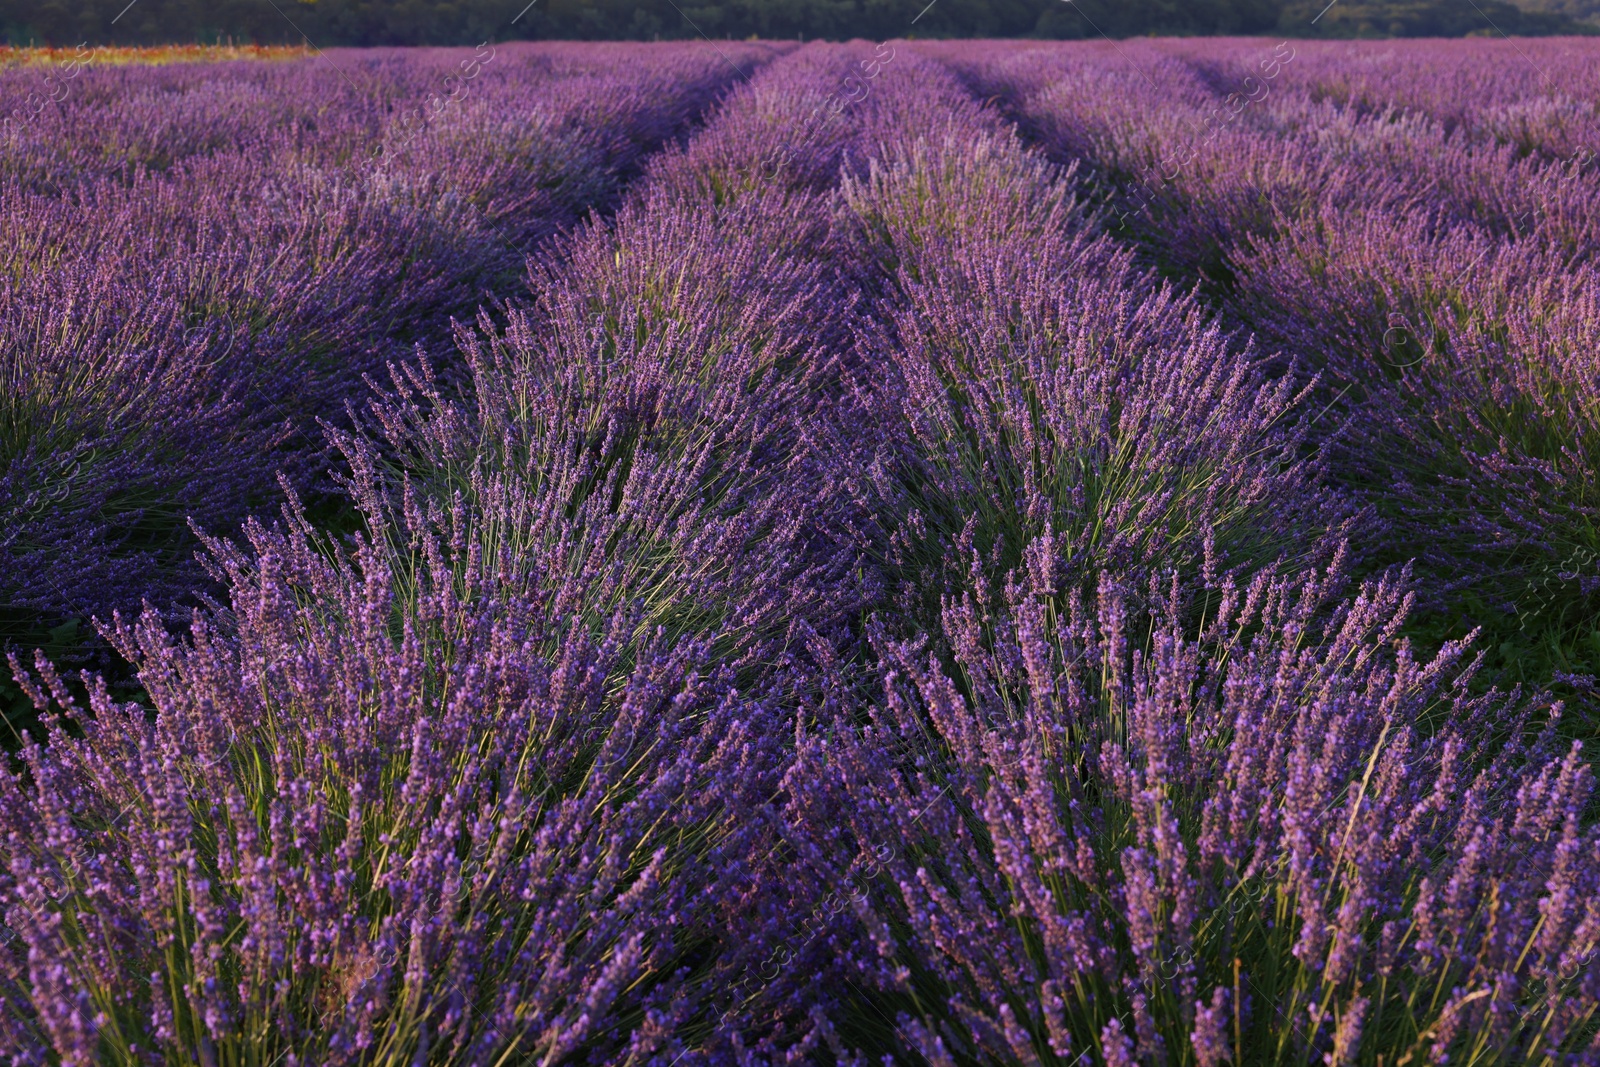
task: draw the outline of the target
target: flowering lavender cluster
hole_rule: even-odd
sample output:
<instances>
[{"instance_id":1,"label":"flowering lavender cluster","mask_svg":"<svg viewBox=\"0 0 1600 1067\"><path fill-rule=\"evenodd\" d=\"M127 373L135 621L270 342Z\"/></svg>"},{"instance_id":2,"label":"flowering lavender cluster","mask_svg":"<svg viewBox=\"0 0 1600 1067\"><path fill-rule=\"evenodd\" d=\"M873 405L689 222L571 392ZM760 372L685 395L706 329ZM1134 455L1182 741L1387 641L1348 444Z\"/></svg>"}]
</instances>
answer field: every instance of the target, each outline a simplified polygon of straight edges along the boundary
<instances>
[{"instance_id":1,"label":"flowering lavender cluster","mask_svg":"<svg viewBox=\"0 0 1600 1067\"><path fill-rule=\"evenodd\" d=\"M49 620L85 614L138 680L134 692L15 648L8 665L40 720L0 768L0 1058L10 1063L847 1065L1600 1064L1600 857L1586 672L1600 673L1596 195L1593 50L1569 45L1344 45L1243 41L1056 44L484 45L475 50L335 52L305 63L84 72L0 153L9 202L0 308L0 607Z\"/></svg>"},{"instance_id":2,"label":"flowering lavender cluster","mask_svg":"<svg viewBox=\"0 0 1600 1067\"><path fill-rule=\"evenodd\" d=\"M1324 423L1341 438L1333 476L1367 497L1393 532L1371 544L1387 563L1419 558L1428 609L1458 627L1480 624L1561 674L1600 671L1600 635L1593 623L1600 586L1600 548L1593 521L1597 447L1591 336L1600 227L1596 161L1600 128L1584 94L1594 74L1567 46L1464 42L1411 48L1292 45L1280 60L1276 46L1239 43L1206 49L1160 42L1086 57L1056 50L965 52L958 63L974 90L997 95L1051 157L1078 162L1122 233L1160 270L1195 281L1223 316L1254 332L1259 344L1321 377L1319 403L1341 416ZM1216 133L1215 118L1255 80L1265 93ZM1115 79L1116 91L1092 93L1081 88L1096 78Z\"/></svg>"}]
</instances>

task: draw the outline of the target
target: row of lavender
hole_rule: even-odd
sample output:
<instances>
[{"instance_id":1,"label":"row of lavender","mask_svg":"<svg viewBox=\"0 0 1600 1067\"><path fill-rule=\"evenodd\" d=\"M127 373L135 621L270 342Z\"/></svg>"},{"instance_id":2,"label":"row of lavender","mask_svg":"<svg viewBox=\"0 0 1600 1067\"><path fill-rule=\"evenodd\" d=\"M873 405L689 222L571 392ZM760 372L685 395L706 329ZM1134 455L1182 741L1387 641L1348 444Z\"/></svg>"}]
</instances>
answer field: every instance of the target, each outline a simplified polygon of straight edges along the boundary
<instances>
[{"instance_id":1,"label":"row of lavender","mask_svg":"<svg viewBox=\"0 0 1600 1067\"><path fill-rule=\"evenodd\" d=\"M94 685L84 703L42 658L21 672L50 730L0 782L0 1046L16 1063L863 1063L886 1055L931 1063L1595 1062L1600 1056L1600 843L1588 814L1592 775L1545 699L1481 690L1463 643L1421 660L1396 639L1414 600L1404 571L1356 583L1398 528L1395 486L1352 466L1376 442L1427 440L1420 378L1366 373L1349 346L1289 333L1299 306L1239 281L1260 197L1167 181L1121 220L1088 201L1128 175L1187 97L1123 97L1103 122L1071 80L1084 50L937 49L813 45L765 65L685 146L658 152L616 213L546 247L526 297L456 329L458 361L436 350L391 372L379 396L328 435L366 533L341 543L292 498L280 524L207 546L228 600L178 633L154 610L107 633L138 670L155 715ZM1227 52L1135 58L1211 93L1200 69ZM1070 170L1033 153L972 88L1004 103ZM1405 484L1403 516L1435 504L1438 487ZM1318 119L1360 127L1351 89ZM1229 266L1228 285L1188 290L1213 261ZM1365 131L1403 159L1410 129Z\"/></svg>"},{"instance_id":2,"label":"row of lavender","mask_svg":"<svg viewBox=\"0 0 1600 1067\"><path fill-rule=\"evenodd\" d=\"M1595 526L1600 385L1595 359L1600 293L1594 250L1600 247L1600 126L1589 51L1568 42L1366 49L1353 56L1312 44L1237 42L1203 50L1154 44L1090 57L1040 51L964 55L958 64L976 91L996 95L1054 158L1085 160L1116 223L1167 273L1202 284L1222 312L1320 376L1328 405L1347 416L1328 423L1328 432L1345 434L1338 477L1376 500L1392 532L1373 546L1386 561L1418 556L1429 577L1427 606L1449 628L1488 624L1507 667L1538 663L1524 678L1600 672L1600 545Z\"/></svg>"},{"instance_id":3,"label":"row of lavender","mask_svg":"<svg viewBox=\"0 0 1600 1067\"><path fill-rule=\"evenodd\" d=\"M469 316L489 292L514 293L527 251L593 207L605 207L650 151L679 134L739 73L734 58L753 68L773 54L767 47L737 47L733 58L705 46L665 50L508 47L410 58L336 54L317 64L87 69L68 82L57 107L12 113L0 158L6 214L0 252L0 615L57 623L167 598L196 584L187 520L228 528L272 496L280 469L301 489L312 489L326 449L316 420L340 418L344 405L365 395L364 379L421 342L448 341L451 315ZM0 99L38 95L40 71L25 68L0 75Z\"/></svg>"}]
</instances>

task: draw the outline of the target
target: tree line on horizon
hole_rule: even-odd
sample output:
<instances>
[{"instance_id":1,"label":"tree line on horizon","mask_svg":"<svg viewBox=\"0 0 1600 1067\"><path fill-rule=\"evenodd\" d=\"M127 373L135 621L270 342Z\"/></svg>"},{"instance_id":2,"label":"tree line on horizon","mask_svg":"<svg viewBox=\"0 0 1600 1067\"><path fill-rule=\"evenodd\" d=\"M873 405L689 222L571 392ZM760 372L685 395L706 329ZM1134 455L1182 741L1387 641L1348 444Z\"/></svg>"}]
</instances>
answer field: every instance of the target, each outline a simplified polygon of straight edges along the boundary
<instances>
[{"instance_id":1,"label":"tree line on horizon","mask_svg":"<svg viewBox=\"0 0 1600 1067\"><path fill-rule=\"evenodd\" d=\"M1600 0L1336 0L1330 8L1324 0L934 0L686 0L536 0L524 9L527 0L133 0L0 0L0 34L13 45L145 45L224 41L349 46L461 45L487 40L542 39L822 38L1005 37L1072 39L1145 35L1274 34L1299 37L1407 37L1485 35L1541 35L1599 32Z\"/></svg>"}]
</instances>

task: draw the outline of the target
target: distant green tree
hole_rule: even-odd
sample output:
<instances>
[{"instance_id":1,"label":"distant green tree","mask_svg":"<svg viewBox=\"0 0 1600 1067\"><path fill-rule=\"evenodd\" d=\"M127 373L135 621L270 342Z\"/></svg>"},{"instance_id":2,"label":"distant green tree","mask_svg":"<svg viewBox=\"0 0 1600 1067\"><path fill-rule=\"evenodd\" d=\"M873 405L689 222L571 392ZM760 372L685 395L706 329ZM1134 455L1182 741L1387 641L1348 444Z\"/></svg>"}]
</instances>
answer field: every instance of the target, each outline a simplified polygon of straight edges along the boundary
<instances>
[{"instance_id":1,"label":"distant green tree","mask_svg":"<svg viewBox=\"0 0 1600 1067\"><path fill-rule=\"evenodd\" d=\"M1069 3L1056 2L1040 15L1035 28L1039 36L1058 38L1088 38L1101 36L1122 37L1150 33L1167 34L1251 34L1269 32L1276 26L1282 5L1281 0L1073 0Z\"/></svg>"},{"instance_id":2,"label":"distant green tree","mask_svg":"<svg viewBox=\"0 0 1600 1067\"><path fill-rule=\"evenodd\" d=\"M1474 0L1474 5L1457 0L1341 0L1327 8L1327 0L1288 0L1279 19L1279 31L1296 36L1361 37L1457 37L1472 34L1505 34L1538 35L1593 32L1592 27L1576 24L1572 18L1555 11L1532 11L1503 0Z\"/></svg>"},{"instance_id":3,"label":"distant green tree","mask_svg":"<svg viewBox=\"0 0 1600 1067\"><path fill-rule=\"evenodd\" d=\"M304 39L319 47L351 45L474 44L486 38L634 39L757 36L782 39L998 36L1070 39L1158 34L1278 34L1300 36L1457 36L1475 32L1535 34L1594 31L1593 26L1576 20L1600 13L1600 0L1476 0L1476 7L1458 0L1341 0L1317 19L1327 0L933 0L777 0L539 0L518 20L526 0L133 0L10 0L0 0L0 34L13 43L149 44L215 41L226 37L263 43L299 43Z\"/></svg>"}]
</instances>

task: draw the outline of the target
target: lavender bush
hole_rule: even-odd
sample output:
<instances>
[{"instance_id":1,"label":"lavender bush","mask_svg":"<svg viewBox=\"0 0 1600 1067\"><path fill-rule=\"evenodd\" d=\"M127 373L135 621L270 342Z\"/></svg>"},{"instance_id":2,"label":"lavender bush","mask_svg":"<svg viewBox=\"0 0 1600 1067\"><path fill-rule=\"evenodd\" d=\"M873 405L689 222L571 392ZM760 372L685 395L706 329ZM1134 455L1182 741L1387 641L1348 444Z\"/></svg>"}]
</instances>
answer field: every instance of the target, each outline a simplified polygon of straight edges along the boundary
<instances>
[{"instance_id":1,"label":"lavender bush","mask_svg":"<svg viewBox=\"0 0 1600 1067\"><path fill-rule=\"evenodd\" d=\"M1467 649L1455 644L1427 663L1391 643L1411 602L1398 579L1369 584L1335 606L1341 568L1290 579L1269 573L1198 599L1175 583L1138 597L1114 577L1102 578L1097 599L1060 595L1045 549L1007 583L1004 608L992 612L971 596L947 602L943 633L954 653L954 676L926 653L926 641L883 641L885 695L867 722L812 741L805 829L842 824L860 852L839 874L854 877L863 926L881 959L864 974L900 1012L896 1037L930 1063L1120 1063L1591 1062L1600 1050L1593 1023L1600 996L1599 836L1585 817L1594 781L1578 744L1564 752L1551 729L1528 734L1530 706L1516 694L1469 695ZM1138 603L1158 605L1141 621Z\"/></svg>"},{"instance_id":2,"label":"lavender bush","mask_svg":"<svg viewBox=\"0 0 1600 1067\"><path fill-rule=\"evenodd\" d=\"M898 611L924 625L934 622L947 579L960 585L970 558L981 558L994 578L1017 565L1029 545L1057 560L1066 584L1105 569L1144 574L1179 566L1208 577L1284 555L1303 561L1329 549L1328 530L1356 520L1351 508L1317 487L1320 457L1306 445L1309 420L1292 376L1265 381L1258 358L1196 304L1135 268L1129 253L1100 232L1073 198L1068 175L1057 174L970 102L931 137L912 130L874 162L869 177L847 180L842 192L860 256L879 268L879 324L864 340L866 373L883 379L880 421L898 429L881 448L875 482L890 516L886 558L903 583Z\"/></svg>"},{"instance_id":3,"label":"lavender bush","mask_svg":"<svg viewBox=\"0 0 1600 1067\"><path fill-rule=\"evenodd\" d=\"M592 573L531 593L506 588L479 556L457 557L448 538L470 541L470 533L436 521L411 529L425 562L401 576L371 544L331 555L291 509L287 533L251 526L248 549L212 545L233 597L221 616L196 616L187 638L177 641L152 612L107 634L138 669L152 707L114 703L100 687L82 707L42 660L35 679L12 661L51 726L48 743L24 748L17 773L5 772L5 941L0 953L0 1045L14 1062L488 1062L507 1057L554 1062L574 1054L638 1057L675 1047L675 1029L705 994L690 982L698 947L736 897L732 858L763 832L757 802L776 768L774 710L729 688L699 643L633 637L639 620L625 608L605 619L564 614Z\"/></svg>"},{"instance_id":4,"label":"lavender bush","mask_svg":"<svg viewBox=\"0 0 1600 1067\"><path fill-rule=\"evenodd\" d=\"M769 101L774 86L805 75L805 62L775 68L730 99L704 132L652 170L610 222L593 222L556 246L531 272L533 300L498 324L487 314L457 334L472 375L469 399L453 400L424 366L394 375L392 394L374 405L362 435L340 435L364 500L411 497L447 508L457 501L496 517L482 527L481 553L516 581L549 582L550 575L526 563L544 544L573 576L613 561L623 565L618 584L586 583L584 612L643 600L645 626L667 625L673 633L717 632L728 649L766 664L798 620L826 629L873 594L850 542L829 528L849 521L849 503L832 487L840 478L818 444L837 435L822 408L837 392L837 344L856 298L814 249L828 240L828 204L811 190L755 189L731 201L685 179L690 173L730 176L740 164L723 160L723 129ZM574 521L593 531L598 560L556 545ZM814 324L830 314L843 320L832 329Z\"/></svg>"}]
</instances>

